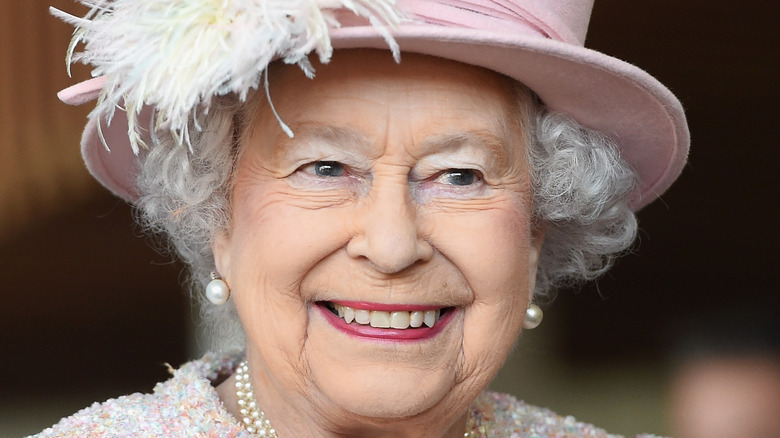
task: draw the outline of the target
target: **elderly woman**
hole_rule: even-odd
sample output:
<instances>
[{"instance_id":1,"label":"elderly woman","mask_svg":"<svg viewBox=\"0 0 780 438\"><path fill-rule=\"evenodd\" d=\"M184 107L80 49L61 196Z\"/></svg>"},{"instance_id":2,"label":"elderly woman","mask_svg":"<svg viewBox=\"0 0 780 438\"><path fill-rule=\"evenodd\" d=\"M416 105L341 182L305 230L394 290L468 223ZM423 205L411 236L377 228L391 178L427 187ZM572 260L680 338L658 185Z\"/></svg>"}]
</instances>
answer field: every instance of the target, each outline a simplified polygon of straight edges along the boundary
<instances>
[{"instance_id":1,"label":"elderly woman","mask_svg":"<svg viewBox=\"0 0 780 438\"><path fill-rule=\"evenodd\" d=\"M92 10L83 20L55 12L78 27L72 44L85 43L72 60L93 64L96 78L61 93L68 104L99 98L83 136L82 153L92 174L113 192L136 205L149 230L165 233L190 269L195 297L204 297L203 314L223 344L241 344L242 354L211 354L181 367L151 394L137 394L93 405L39 434L43 436L507 437L607 436L604 431L523 403L507 395L485 392L522 331L541 323L541 311L533 302L555 286L595 277L607 268L613 256L630 245L637 229L634 211L661 194L680 173L687 151L687 127L679 103L662 85L636 67L582 47L592 4L587 1L465 0L276 0L91 0Z\"/></svg>"}]
</instances>

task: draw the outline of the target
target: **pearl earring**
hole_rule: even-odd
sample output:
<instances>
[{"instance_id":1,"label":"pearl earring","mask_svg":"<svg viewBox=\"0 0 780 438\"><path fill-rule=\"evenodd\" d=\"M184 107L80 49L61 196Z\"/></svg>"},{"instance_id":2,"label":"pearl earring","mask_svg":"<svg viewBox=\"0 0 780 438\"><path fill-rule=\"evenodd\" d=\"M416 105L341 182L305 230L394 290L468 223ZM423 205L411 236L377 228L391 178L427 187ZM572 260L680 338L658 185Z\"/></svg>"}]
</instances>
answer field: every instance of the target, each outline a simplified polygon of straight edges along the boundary
<instances>
[{"instance_id":1,"label":"pearl earring","mask_svg":"<svg viewBox=\"0 0 780 438\"><path fill-rule=\"evenodd\" d=\"M222 305L226 303L230 296L230 290L228 286L219 276L215 271L210 273L211 280L207 285L205 293L208 300L215 305Z\"/></svg>"},{"instance_id":2,"label":"pearl earring","mask_svg":"<svg viewBox=\"0 0 780 438\"><path fill-rule=\"evenodd\" d=\"M526 329L533 329L537 327L541 324L543 317L543 313L540 307L534 304L529 304L528 309L527 307L525 318L522 326Z\"/></svg>"}]
</instances>

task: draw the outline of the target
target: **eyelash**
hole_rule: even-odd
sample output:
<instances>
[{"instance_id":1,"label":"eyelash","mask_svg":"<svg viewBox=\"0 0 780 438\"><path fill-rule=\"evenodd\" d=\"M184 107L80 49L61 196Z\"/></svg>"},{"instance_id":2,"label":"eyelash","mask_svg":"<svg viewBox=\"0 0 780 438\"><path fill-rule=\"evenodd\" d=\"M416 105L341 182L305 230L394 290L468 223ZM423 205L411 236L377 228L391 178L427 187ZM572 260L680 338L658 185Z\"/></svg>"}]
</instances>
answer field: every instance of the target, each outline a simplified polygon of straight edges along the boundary
<instances>
[{"instance_id":1,"label":"eyelash","mask_svg":"<svg viewBox=\"0 0 780 438\"><path fill-rule=\"evenodd\" d=\"M318 177L323 177L327 178L334 177L342 177L346 171L346 167L344 164L334 161L316 161L302 166L302 169L306 170L311 169L308 173ZM328 170L322 170L324 169L330 169Z\"/></svg>"},{"instance_id":2,"label":"eyelash","mask_svg":"<svg viewBox=\"0 0 780 438\"><path fill-rule=\"evenodd\" d=\"M435 176L434 181L457 187L461 187L470 186L476 183L483 181L483 176L481 172L477 170L464 168L452 168L444 171ZM301 169L315 176L324 178L343 177L347 170L345 165L336 161L317 161L304 165Z\"/></svg>"},{"instance_id":3,"label":"eyelash","mask_svg":"<svg viewBox=\"0 0 780 438\"><path fill-rule=\"evenodd\" d=\"M483 173L479 170L467 168L449 168L427 177L420 175L420 179L412 176L409 181L411 190L419 201L424 202L437 198L462 198L481 197L487 188ZM300 182L309 181L306 185L311 188L320 190L345 189L365 194L370 188L370 175L363 178L358 175L347 165L338 161L326 160L320 160L307 163L298 168L297 173L305 179L294 178Z\"/></svg>"},{"instance_id":4,"label":"eyelash","mask_svg":"<svg viewBox=\"0 0 780 438\"><path fill-rule=\"evenodd\" d=\"M438 174L434 180L437 182L442 183L456 187L468 187L481 182L485 179L480 171L474 169L460 168L450 168ZM466 183L462 184L458 183L457 179L465 179Z\"/></svg>"}]
</instances>

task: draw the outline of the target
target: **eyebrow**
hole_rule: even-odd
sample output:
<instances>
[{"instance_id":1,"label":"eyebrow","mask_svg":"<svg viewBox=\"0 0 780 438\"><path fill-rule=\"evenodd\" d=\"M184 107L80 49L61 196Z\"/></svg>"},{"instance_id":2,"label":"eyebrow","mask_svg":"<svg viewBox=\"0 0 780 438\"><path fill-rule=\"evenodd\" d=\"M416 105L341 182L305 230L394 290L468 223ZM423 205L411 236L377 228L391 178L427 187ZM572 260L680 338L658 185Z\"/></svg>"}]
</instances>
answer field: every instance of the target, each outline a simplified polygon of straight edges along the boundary
<instances>
[{"instance_id":1,"label":"eyebrow","mask_svg":"<svg viewBox=\"0 0 780 438\"><path fill-rule=\"evenodd\" d=\"M487 130L468 130L459 132L429 135L420 144L422 151L427 154L434 153L433 151L453 151L462 149L468 146L475 146L484 148L488 150L492 163L498 166L506 166L509 160L508 152L509 148L505 141Z\"/></svg>"},{"instance_id":2,"label":"eyebrow","mask_svg":"<svg viewBox=\"0 0 780 438\"><path fill-rule=\"evenodd\" d=\"M292 138L285 137L282 141L282 146L286 146L295 142L308 142L312 141L323 142L338 146L350 150L355 150L367 152L372 148L372 142L370 138L358 130L348 127L340 127L314 122L303 122L290 126L295 136Z\"/></svg>"},{"instance_id":3,"label":"eyebrow","mask_svg":"<svg viewBox=\"0 0 780 438\"><path fill-rule=\"evenodd\" d=\"M437 133L426 136L419 144L420 155L427 155L443 152L460 150L470 146L475 146L487 149L492 163L498 166L506 166L509 160L508 151L509 147L504 140L487 130L478 129L445 133ZM373 149L373 141L365 134L359 130L350 127L340 126L334 126L317 122L301 122L291 126L296 137L290 138L285 136L282 142L282 147L295 142L304 142L315 141L319 143L328 143L347 150L362 151L368 155Z\"/></svg>"}]
</instances>

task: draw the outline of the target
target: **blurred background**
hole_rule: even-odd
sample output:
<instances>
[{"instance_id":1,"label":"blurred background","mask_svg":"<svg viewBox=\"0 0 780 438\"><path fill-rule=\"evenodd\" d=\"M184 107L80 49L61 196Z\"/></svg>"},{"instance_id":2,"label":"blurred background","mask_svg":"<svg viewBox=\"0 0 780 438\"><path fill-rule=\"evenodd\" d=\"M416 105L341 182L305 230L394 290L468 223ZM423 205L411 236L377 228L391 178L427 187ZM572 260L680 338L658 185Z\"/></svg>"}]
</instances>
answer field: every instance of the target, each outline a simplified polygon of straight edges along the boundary
<instances>
[{"instance_id":1,"label":"blurred background","mask_svg":"<svg viewBox=\"0 0 780 438\"><path fill-rule=\"evenodd\" d=\"M493 386L531 402L623 434L652 433L688 437L780 437L777 417L751 432L755 420L743 416L780 413L780 366L778 360L778 201L780 150L778 138L780 62L780 4L775 0L722 1L704 0L633 2L621 0L597 0L586 45L643 67L674 91L686 107L692 134L692 154L682 177L662 198L640 212L640 240L634 253L623 258L606 277L577 291L561 291L538 329L526 333ZM76 65L71 79L66 76L64 56L72 29L47 14L49 4L80 16L85 8L68 0L4 0L0 18L0 278L6 286L0 298L0 437L14 437L36 432L94 401L138 391L147 392L167 377L164 362L176 366L200 353L192 328L196 317L180 287L182 268L133 225L131 209L92 181L79 156L78 141L89 107L66 107L56 99L56 91L88 77L88 69ZM721 428L696 436L696 422L713 426L719 418L740 426L735 432Z\"/></svg>"}]
</instances>

